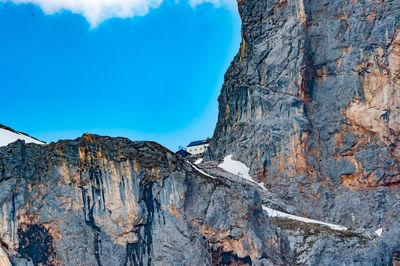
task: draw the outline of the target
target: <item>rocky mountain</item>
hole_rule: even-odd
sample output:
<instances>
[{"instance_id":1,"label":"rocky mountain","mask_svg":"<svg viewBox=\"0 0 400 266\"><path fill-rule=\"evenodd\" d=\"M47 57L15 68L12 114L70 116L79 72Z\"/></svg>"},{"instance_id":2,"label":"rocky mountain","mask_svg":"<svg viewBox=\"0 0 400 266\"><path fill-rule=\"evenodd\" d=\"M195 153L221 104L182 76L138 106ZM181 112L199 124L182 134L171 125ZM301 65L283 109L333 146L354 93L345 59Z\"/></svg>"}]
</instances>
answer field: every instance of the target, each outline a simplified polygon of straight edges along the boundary
<instances>
[{"instance_id":1,"label":"rocky mountain","mask_svg":"<svg viewBox=\"0 0 400 266\"><path fill-rule=\"evenodd\" d=\"M204 170L192 165L158 144L149 142L133 142L127 139L86 135L73 141L61 141L47 145L25 144L22 140L0 148L0 238L1 242L0 258L15 265L290 265L298 263L316 264L332 261L350 263L356 260L361 263L391 264L392 258L387 246L375 234L354 230L335 229L321 225L289 219L275 218L263 209L272 208L287 211L292 209L273 194L258 185L213 167L210 162L201 166Z\"/></svg>"},{"instance_id":2,"label":"rocky mountain","mask_svg":"<svg viewBox=\"0 0 400 266\"><path fill-rule=\"evenodd\" d=\"M225 76L225 82L219 98L220 106L219 117L213 140L211 152L213 158L219 158L231 153L251 167L253 174L271 185L277 185L284 176L290 178L302 175L310 175L340 184L351 190L396 186L400 179L399 170L400 150L398 143L400 128L400 66L399 1L305 1L240 1L239 8L243 22L241 51L236 57Z\"/></svg>"},{"instance_id":3,"label":"rocky mountain","mask_svg":"<svg viewBox=\"0 0 400 266\"><path fill-rule=\"evenodd\" d=\"M243 162L250 167L250 173L259 182L264 182L267 188L293 207L293 213L354 227L374 229L383 227L382 239L389 246L395 261L400 260L399 210L400 160L399 145L400 127L400 15L400 1L331 1L275 0L263 1L241 0L238 6L243 23L241 48L227 72L219 100L219 117L208 155L209 159L218 159L233 154L233 158Z\"/></svg>"},{"instance_id":4,"label":"rocky mountain","mask_svg":"<svg viewBox=\"0 0 400 266\"><path fill-rule=\"evenodd\" d=\"M290 262L289 242L273 224L263 223L269 218L261 209L258 190L250 186L245 186L220 178L212 178L198 172L190 164L156 143L132 142L126 139L86 135L74 141L62 141L44 146L16 142L0 149L0 205L2 209L0 216L0 238L3 249L14 265L206 265L211 264L258 262L285 264Z\"/></svg>"},{"instance_id":5,"label":"rocky mountain","mask_svg":"<svg viewBox=\"0 0 400 266\"><path fill-rule=\"evenodd\" d=\"M375 0L321 1L307 0L239 0L238 4L242 22L242 46L227 72L219 100L220 106L218 122L206 156L194 165L154 142L133 142L124 138L113 138L87 134L78 139L40 145L21 139L0 148L0 265L397 265L400 261L400 188L398 139L399 134L400 38L399 32L400 2Z\"/></svg>"}]
</instances>

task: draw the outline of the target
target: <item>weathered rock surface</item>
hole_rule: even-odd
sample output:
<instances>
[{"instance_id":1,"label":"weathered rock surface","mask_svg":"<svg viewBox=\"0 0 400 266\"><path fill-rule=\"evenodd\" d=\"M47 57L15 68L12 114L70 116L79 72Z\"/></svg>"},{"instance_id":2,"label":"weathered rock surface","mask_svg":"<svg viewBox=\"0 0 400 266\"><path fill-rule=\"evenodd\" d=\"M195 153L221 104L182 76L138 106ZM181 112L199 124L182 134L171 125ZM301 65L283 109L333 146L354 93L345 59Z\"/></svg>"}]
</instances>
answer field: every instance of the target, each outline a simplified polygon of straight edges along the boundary
<instances>
[{"instance_id":1,"label":"weathered rock surface","mask_svg":"<svg viewBox=\"0 0 400 266\"><path fill-rule=\"evenodd\" d=\"M400 261L400 211L399 206L400 166L399 162L400 106L400 1L340 0L335 1L321 0L270 0L266 1L240 0L239 9L243 23L241 48L227 72L219 100L219 113L218 122L207 155L209 159L220 159L230 154L250 167L252 176L296 209L294 213L352 227L359 227L374 230L384 227L382 239L386 242L395 261Z\"/></svg>"},{"instance_id":2,"label":"weathered rock surface","mask_svg":"<svg viewBox=\"0 0 400 266\"><path fill-rule=\"evenodd\" d=\"M387 246L374 237L372 234L348 232L349 231L336 231L313 224L307 224L296 221L275 218L271 221L278 226L289 238L291 249L294 253L294 264L299 265L392 265L392 259L391 253Z\"/></svg>"},{"instance_id":3,"label":"weathered rock surface","mask_svg":"<svg viewBox=\"0 0 400 266\"><path fill-rule=\"evenodd\" d=\"M246 187L228 180L210 178L199 173L189 164L156 143L132 142L126 139L86 135L74 141L62 141L44 146L24 144L21 140L0 149L0 243L14 265L202 265L235 263L270 264L290 264L293 258L288 240L261 210L258 191L250 186Z\"/></svg>"},{"instance_id":4,"label":"weathered rock surface","mask_svg":"<svg viewBox=\"0 0 400 266\"><path fill-rule=\"evenodd\" d=\"M230 153L251 165L254 173L261 178L268 176L268 183L275 184L282 174L290 177L313 172L317 175L352 189L396 185L399 180L399 163L397 136L400 131L399 101L400 75L400 35L398 27L400 15L399 1L260 1L244 0L239 2L239 8L243 21L243 40L240 53L236 56L225 77L225 82L219 98L220 112L211 150L213 157L221 157Z\"/></svg>"},{"instance_id":5,"label":"weathered rock surface","mask_svg":"<svg viewBox=\"0 0 400 266\"><path fill-rule=\"evenodd\" d=\"M369 265L377 263L390 264L393 259L387 245L374 235L368 237L348 231L340 232L316 226L311 226L315 232L310 233L309 225L287 226L291 221L275 222L260 207L265 204L288 212L291 208L273 194L251 183L241 182L239 177L232 178L225 173L216 173L215 167L203 168L213 171L214 176L202 174L188 163L158 144L149 142L132 142L126 139L85 135L77 140L59 142L43 146L18 141L0 149L0 261L10 261L14 265L293 265L299 263L313 265L327 262ZM307 245L299 245L303 240Z\"/></svg>"},{"instance_id":6,"label":"weathered rock surface","mask_svg":"<svg viewBox=\"0 0 400 266\"><path fill-rule=\"evenodd\" d=\"M238 4L243 23L241 49L228 70L219 100L220 106L218 123L204 163L197 168L156 143L148 142L132 142L126 139L85 135L77 140L63 141L42 146L18 141L0 149L0 264L10 262L14 265L353 265L397 265L400 261L400 105L400 0L365 0L239 0ZM254 183L218 169L218 161L229 154L249 166L254 179L265 184L266 190ZM340 231L285 218L268 217L262 206L292 214L347 226L350 230ZM383 232L381 236L372 233L381 227Z\"/></svg>"}]
</instances>

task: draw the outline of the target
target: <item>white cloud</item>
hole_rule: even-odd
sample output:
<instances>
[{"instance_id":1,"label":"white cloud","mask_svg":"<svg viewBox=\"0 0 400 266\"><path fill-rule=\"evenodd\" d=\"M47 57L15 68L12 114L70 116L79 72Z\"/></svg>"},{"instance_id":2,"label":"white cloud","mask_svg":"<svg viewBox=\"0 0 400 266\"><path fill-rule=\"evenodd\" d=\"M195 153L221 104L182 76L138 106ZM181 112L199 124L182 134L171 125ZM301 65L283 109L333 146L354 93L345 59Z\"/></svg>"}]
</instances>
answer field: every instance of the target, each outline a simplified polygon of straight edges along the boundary
<instances>
[{"instance_id":1,"label":"white cloud","mask_svg":"<svg viewBox=\"0 0 400 266\"><path fill-rule=\"evenodd\" d=\"M190 5L194 8L195 7L198 5L205 3L211 3L215 5L216 7L225 6L231 9L235 10L235 9L237 6L237 1L235 0L189 0Z\"/></svg>"},{"instance_id":2,"label":"white cloud","mask_svg":"<svg viewBox=\"0 0 400 266\"><path fill-rule=\"evenodd\" d=\"M126 17L141 16L147 14L150 8L155 8L159 7L163 0L0 0L4 2L9 1L19 4L24 3L32 3L41 7L46 14L53 14L65 10L71 11L73 13L82 14L88 21L93 28L103 21L113 17L128 18Z\"/></svg>"},{"instance_id":3,"label":"white cloud","mask_svg":"<svg viewBox=\"0 0 400 266\"><path fill-rule=\"evenodd\" d=\"M83 15L91 25L93 27L95 27L102 22L110 18L118 17L123 18L146 15L150 9L159 7L164 0L0 0L0 2L12 2L16 4L29 3L35 4L41 7L46 14L54 14L66 10L70 11L74 13ZM222 5L225 5L231 9L233 3L237 0L188 0L190 5L193 7L208 2L213 4L218 7Z\"/></svg>"}]
</instances>

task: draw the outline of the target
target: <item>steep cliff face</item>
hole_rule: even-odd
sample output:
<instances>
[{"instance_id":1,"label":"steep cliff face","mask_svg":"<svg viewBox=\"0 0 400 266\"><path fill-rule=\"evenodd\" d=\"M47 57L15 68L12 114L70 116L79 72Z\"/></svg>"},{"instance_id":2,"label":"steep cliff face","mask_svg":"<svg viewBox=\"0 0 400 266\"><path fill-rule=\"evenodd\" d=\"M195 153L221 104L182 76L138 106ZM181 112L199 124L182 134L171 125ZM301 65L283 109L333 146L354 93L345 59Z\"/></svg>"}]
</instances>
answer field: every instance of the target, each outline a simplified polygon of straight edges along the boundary
<instances>
[{"instance_id":1,"label":"steep cliff face","mask_svg":"<svg viewBox=\"0 0 400 266\"><path fill-rule=\"evenodd\" d=\"M269 190L277 194L289 204L296 207L296 213L356 227L375 228L384 227L383 237L399 260L399 214L400 159L399 155L400 113L400 14L400 1L357 0L319 1L309 0L242 0L237 2L243 23L241 48L225 75L225 81L219 97L219 114L217 126L207 156L211 159L220 159L230 154L250 167L252 176L259 181L264 182Z\"/></svg>"},{"instance_id":2,"label":"steep cliff face","mask_svg":"<svg viewBox=\"0 0 400 266\"><path fill-rule=\"evenodd\" d=\"M289 264L292 258L288 240L268 219L267 215L261 210L259 191L251 187L244 187L222 179L208 177L194 170L191 165L156 143L134 142L120 138L115 139L90 135L86 135L74 141L62 141L44 146L16 142L0 149L0 261L9 259L13 265L196 265L240 263L260 263Z\"/></svg>"},{"instance_id":3,"label":"steep cliff face","mask_svg":"<svg viewBox=\"0 0 400 266\"><path fill-rule=\"evenodd\" d=\"M215 159L232 153L250 166L255 175L271 184L277 183L281 176L293 177L304 174L316 176L353 189L395 185L400 181L398 162L400 158L398 144L400 116L399 112L400 64L400 37L399 28L400 14L398 1L260 1L244 0L239 2L239 9L243 21L241 49L227 72L224 85L219 98L220 106L219 118L212 144L212 154Z\"/></svg>"}]
</instances>

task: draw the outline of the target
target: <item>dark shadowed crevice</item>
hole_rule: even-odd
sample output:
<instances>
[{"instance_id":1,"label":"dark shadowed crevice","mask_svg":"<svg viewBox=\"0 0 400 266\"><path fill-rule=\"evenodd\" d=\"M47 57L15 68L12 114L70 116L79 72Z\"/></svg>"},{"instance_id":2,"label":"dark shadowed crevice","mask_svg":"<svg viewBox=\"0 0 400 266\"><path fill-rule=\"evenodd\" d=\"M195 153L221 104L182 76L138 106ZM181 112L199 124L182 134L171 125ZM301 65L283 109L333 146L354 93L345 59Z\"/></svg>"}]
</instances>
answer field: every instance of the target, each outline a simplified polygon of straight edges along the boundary
<instances>
[{"instance_id":1,"label":"dark shadowed crevice","mask_svg":"<svg viewBox=\"0 0 400 266\"><path fill-rule=\"evenodd\" d=\"M18 253L24 258L33 262L34 265L54 265L54 261L56 256L53 246L53 239L48 230L44 226L38 225L22 225L18 230L19 245L18 249Z\"/></svg>"},{"instance_id":2,"label":"dark shadowed crevice","mask_svg":"<svg viewBox=\"0 0 400 266\"><path fill-rule=\"evenodd\" d=\"M216 250L212 250L211 252L212 256L212 265L252 265L252 261L250 257L249 256L243 257L245 258L240 258L235 254L231 252L224 252L220 249Z\"/></svg>"},{"instance_id":3,"label":"dark shadowed crevice","mask_svg":"<svg viewBox=\"0 0 400 266\"><path fill-rule=\"evenodd\" d=\"M101 242L100 235L101 231L99 227L95 224L93 214L93 206L90 205L90 198L87 194L87 190L83 188L81 188L82 193L83 205L83 210L85 219L85 223L92 229L94 239L93 244L95 252L95 256L98 266L102 266L100 257L101 247ZM86 211L86 206L89 210L88 214Z\"/></svg>"},{"instance_id":4,"label":"dark shadowed crevice","mask_svg":"<svg viewBox=\"0 0 400 266\"><path fill-rule=\"evenodd\" d=\"M95 255L94 253L97 262L99 266L102 266L100 258L101 247L101 243L100 234L101 232L99 227L95 224L93 214L93 207L92 207L89 212L88 217L89 219L85 221L87 225L89 225L92 229L94 237L94 243L93 243L95 251Z\"/></svg>"},{"instance_id":5,"label":"dark shadowed crevice","mask_svg":"<svg viewBox=\"0 0 400 266\"><path fill-rule=\"evenodd\" d=\"M162 217L163 224L165 224L165 218L162 212L160 203L157 200L153 195L152 188L153 190L153 184L152 182L141 186L140 196L140 200L145 204L146 210L146 220L145 224L140 224L137 229L139 240L135 243L128 244L126 248L126 259L124 265L129 266L135 266L152 265L152 251L153 239L152 235L155 213L156 211L160 222Z\"/></svg>"},{"instance_id":6,"label":"dark shadowed crevice","mask_svg":"<svg viewBox=\"0 0 400 266\"><path fill-rule=\"evenodd\" d=\"M127 255L125 265L128 266L143 266L147 257L147 265L151 265L151 259L152 235L152 226L154 218L154 211L155 207L152 192L153 183L150 183L143 186L141 193L141 200L144 201L147 211L147 217L146 222L139 230L139 239L136 243L132 243L127 245Z\"/></svg>"},{"instance_id":7,"label":"dark shadowed crevice","mask_svg":"<svg viewBox=\"0 0 400 266\"><path fill-rule=\"evenodd\" d=\"M93 187L91 192L92 194L92 198L95 199L99 197L100 196L102 200L98 201L99 207L99 208L103 207L103 212L105 209L105 204L103 180L101 170L97 167L92 167L89 171L89 177L92 182Z\"/></svg>"}]
</instances>

